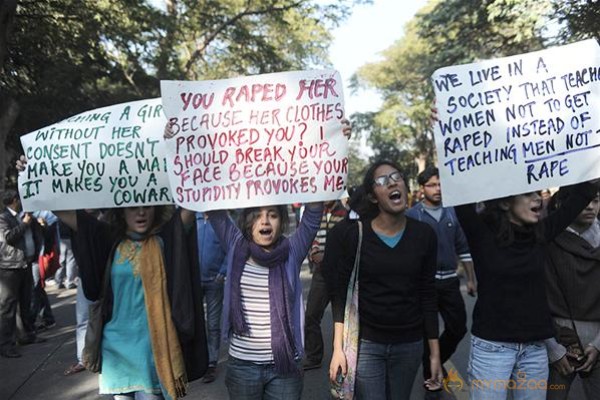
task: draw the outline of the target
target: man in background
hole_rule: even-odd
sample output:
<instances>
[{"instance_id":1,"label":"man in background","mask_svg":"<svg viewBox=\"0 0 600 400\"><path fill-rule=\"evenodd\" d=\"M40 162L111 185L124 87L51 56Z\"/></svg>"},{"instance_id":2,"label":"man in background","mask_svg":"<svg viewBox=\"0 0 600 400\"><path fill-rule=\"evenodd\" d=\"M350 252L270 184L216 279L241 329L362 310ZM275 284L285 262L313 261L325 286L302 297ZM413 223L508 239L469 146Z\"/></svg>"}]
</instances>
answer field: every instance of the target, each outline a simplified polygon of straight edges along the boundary
<instances>
[{"instance_id":1,"label":"man in background","mask_svg":"<svg viewBox=\"0 0 600 400\"><path fill-rule=\"evenodd\" d=\"M208 219L208 215L199 211L196 215L198 244L199 264L201 276L201 283L206 304L206 319L207 341L209 356L209 363L207 371L202 379L204 383L212 383L216 378L217 367L219 355L221 336L221 317L223 308L224 282L226 274L226 254Z\"/></svg>"},{"instance_id":2,"label":"man in background","mask_svg":"<svg viewBox=\"0 0 600 400\"><path fill-rule=\"evenodd\" d=\"M474 296L476 292L475 278L472 261L466 238L460 226L453 207L443 207L442 202L441 188L438 169L431 166L418 175L417 181L423 194L423 200L415 205L407 212L407 216L429 224L437 234L438 242L438 252L436 277L436 287L439 311L444 322L444 332L439 336L440 356L442 364L448 360L454 352L467 331L467 321L465 304L460 291L460 282L457 271L459 261L463 263L467 277L467 290L469 295ZM429 369L429 353L426 345L423 360L423 371L425 379L430 378L431 373Z\"/></svg>"},{"instance_id":3,"label":"man in background","mask_svg":"<svg viewBox=\"0 0 600 400\"><path fill-rule=\"evenodd\" d=\"M20 214L21 210L21 203L18 193L13 190L7 190L0 196L4 209L0 214L0 356L7 358L14 358L21 357L15 346L16 338L21 345L42 342L46 340L36 336L30 313L31 300L33 284L32 265L40 253L43 240L41 228L33 216L29 213ZM22 327L22 332L17 332L17 309Z\"/></svg>"}]
</instances>

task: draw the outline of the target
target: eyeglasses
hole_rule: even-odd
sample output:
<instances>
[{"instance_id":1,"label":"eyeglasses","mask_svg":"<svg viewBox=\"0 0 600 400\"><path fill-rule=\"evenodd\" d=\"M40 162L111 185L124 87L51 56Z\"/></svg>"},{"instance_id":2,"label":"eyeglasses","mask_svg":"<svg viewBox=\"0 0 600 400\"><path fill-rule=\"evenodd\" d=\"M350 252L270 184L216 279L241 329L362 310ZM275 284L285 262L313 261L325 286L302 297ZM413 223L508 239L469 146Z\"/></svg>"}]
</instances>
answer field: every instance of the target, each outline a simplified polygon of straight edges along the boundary
<instances>
[{"instance_id":1,"label":"eyeglasses","mask_svg":"<svg viewBox=\"0 0 600 400\"><path fill-rule=\"evenodd\" d=\"M374 179L374 184L378 186L386 186L390 184L390 180L397 182L403 180L403 176L400 172L396 171L388 175L383 175L378 177Z\"/></svg>"}]
</instances>

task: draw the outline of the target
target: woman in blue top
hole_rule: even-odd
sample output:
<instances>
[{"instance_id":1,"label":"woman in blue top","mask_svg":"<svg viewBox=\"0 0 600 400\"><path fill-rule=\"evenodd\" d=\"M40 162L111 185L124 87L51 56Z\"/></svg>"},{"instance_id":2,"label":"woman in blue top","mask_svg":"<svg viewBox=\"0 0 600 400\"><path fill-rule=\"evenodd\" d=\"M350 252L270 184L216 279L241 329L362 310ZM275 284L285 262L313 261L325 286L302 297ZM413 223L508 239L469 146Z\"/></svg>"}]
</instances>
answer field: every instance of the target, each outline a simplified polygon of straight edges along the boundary
<instances>
[{"instance_id":1,"label":"woman in blue top","mask_svg":"<svg viewBox=\"0 0 600 400\"><path fill-rule=\"evenodd\" d=\"M100 347L100 394L112 394L116 400L137 399L176 399L185 396L188 381L201 377L206 370L208 361L200 287L195 240L188 232L193 233L194 213L186 210L180 210L173 214L165 206L115 208L108 212L108 222L100 222L84 211L55 211L56 215L74 231L73 246L80 270L80 276L85 296L92 301L101 300L103 324ZM22 172L27 161L22 156L16 167Z\"/></svg>"},{"instance_id":2,"label":"woman in blue top","mask_svg":"<svg viewBox=\"0 0 600 400\"><path fill-rule=\"evenodd\" d=\"M194 214L184 210L178 211L171 218L166 207L131 207L109 211L109 223L100 222L84 212L66 211L55 212L74 232L74 248L78 261L84 292L90 300L102 300L104 326L102 330L100 376L99 385L101 394L112 394L116 400L137 398L148 399L176 399L185 396L187 383L202 376L207 366L207 354L202 305L200 301L200 282L192 237L188 233L194 221ZM103 279L109 279L107 291L103 289Z\"/></svg>"}]
</instances>

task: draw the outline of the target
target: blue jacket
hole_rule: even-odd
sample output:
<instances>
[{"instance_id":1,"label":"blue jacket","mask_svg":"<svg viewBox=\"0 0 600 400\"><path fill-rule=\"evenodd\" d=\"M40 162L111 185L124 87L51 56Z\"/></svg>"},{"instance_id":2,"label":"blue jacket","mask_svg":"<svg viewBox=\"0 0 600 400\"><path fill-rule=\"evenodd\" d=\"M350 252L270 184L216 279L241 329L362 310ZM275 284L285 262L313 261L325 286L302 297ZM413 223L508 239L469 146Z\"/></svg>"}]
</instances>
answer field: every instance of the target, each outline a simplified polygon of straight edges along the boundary
<instances>
[{"instance_id":1,"label":"blue jacket","mask_svg":"<svg viewBox=\"0 0 600 400\"><path fill-rule=\"evenodd\" d=\"M438 272L452 272L456 271L459 259L462 261L471 261L470 253L466 238L460 225L453 207L442 208L442 214L439 222L427 212L421 201L406 212L406 216L428 224L433 228L437 235L438 239L437 268Z\"/></svg>"},{"instance_id":2,"label":"blue jacket","mask_svg":"<svg viewBox=\"0 0 600 400\"><path fill-rule=\"evenodd\" d=\"M213 281L218 274L225 276L227 271L226 254L210 223L204 217L204 212L196 212L196 221L198 244L199 264L202 282L208 282Z\"/></svg>"}]
</instances>

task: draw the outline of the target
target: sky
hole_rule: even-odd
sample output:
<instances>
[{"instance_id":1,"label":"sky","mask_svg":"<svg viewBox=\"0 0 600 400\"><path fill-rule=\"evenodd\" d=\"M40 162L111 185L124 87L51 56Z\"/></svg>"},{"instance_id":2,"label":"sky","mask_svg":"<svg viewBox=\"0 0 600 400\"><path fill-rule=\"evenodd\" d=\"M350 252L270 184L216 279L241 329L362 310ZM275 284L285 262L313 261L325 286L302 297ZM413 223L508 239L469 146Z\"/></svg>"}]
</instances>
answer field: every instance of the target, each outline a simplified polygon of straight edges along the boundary
<instances>
[{"instance_id":1,"label":"sky","mask_svg":"<svg viewBox=\"0 0 600 400\"><path fill-rule=\"evenodd\" d=\"M380 53L402 37L404 25L426 4L428 0L373 0L371 5L354 6L350 17L332 32L334 40L330 48L329 56L334 68L339 71L344 81L344 90L347 116L357 112L376 111L381 103L380 97L373 91L360 90L355 95L351 94L349 87L350 77L364 64L381 60ZM164 8L164 0L149 0L153 5L160 8ZM317 0L327 4L327 0Z\"/></svg>"},{"instance_id":2,"label":"sky","mask_svg":"<svg viewBox=\"0 0 600 400\"><path fill-rule=\"evenodd\" d=\"M333 33L334 40L330 50L330 59L335 69L339 71L344 81L344 89L346 114L350 115L356 112L376 111L381 104L381 99L374 90L362 90L353 95L348 87L350 78L362 65L383 59L380 53L402 37L404 25L426 4L428 0L374 0L372 5L355 6L350 18L342 23Z\"/></svg>"}]
</instances>

